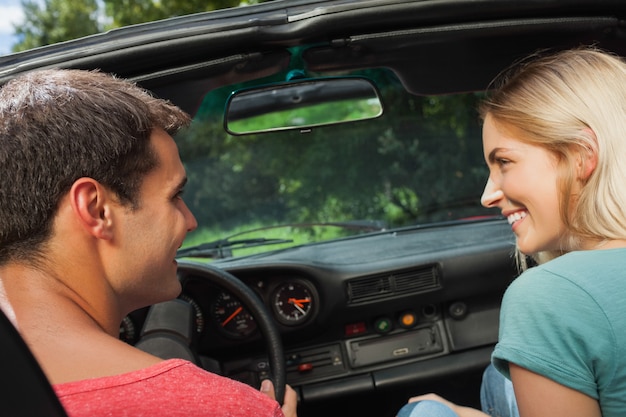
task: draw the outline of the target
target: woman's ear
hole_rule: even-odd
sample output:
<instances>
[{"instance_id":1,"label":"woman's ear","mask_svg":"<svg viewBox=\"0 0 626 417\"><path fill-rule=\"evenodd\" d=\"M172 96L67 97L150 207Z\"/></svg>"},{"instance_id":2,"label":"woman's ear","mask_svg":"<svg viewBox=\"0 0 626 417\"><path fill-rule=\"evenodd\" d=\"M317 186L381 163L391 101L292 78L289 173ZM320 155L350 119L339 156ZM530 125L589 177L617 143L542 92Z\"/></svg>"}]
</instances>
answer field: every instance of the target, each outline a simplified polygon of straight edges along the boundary
<instances>
[{"instance_id":1,"label":"woman's ear","mask_svg":"<svg viewBox=\"0 0 626 417\"><path fill-rule=\"evenodd\" d=\"M110 192L97 181L91 178L85 177L75 181L70 190L69 194L71 206L77 220L86 231L93 236L100 239L112 239L112 203Z\"/></svg>"},{"instance_id":2,"label":"woman's ear","mask_svg":"<svg viewBox=\"0 0 626 417\"><path fill-rule=\"evenodd\" d=\"M597 138L593 130L588 128L583 131L584 135L587 140L587 146L582 146L577 159L577 166L579 179L586 182L597 167L598 155Z\"/></svg>"}]
</instances>

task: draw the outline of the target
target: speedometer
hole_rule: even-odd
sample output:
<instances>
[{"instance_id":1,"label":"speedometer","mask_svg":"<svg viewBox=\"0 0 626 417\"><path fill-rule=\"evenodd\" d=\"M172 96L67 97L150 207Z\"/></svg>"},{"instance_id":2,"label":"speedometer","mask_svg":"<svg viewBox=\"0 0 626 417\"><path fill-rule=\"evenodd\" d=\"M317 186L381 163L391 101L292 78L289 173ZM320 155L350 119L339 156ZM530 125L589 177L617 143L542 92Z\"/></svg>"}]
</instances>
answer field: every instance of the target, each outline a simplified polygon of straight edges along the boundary
<instances>
[{"instance_id":1,"label":"speedometer","mask_svg":"<svg viewBox=\"0 0 626 417\"><path fill-rule=\"evenodd\" d=\"M252 334L258 328L252 316L245 308L237 298L228 292L224 291L220 291L217 295L212 304L212 317L219 330L227 336L235 338L244 338Z\"/></svg>"},{"instance_id":2,"label":"speedometer","mask_svg":"<svg viewBox=\"0 0 626 417\"><path fill-rule=\"evenodd\" d=\"M275 290L272 295L272 306L276 319L281 323L288 326L292 326L301 324L308 320L313 313L316 301L314 296L315 290L307 282L300 280L292 280L281 283Z\"/></svg>"}]
</instances>

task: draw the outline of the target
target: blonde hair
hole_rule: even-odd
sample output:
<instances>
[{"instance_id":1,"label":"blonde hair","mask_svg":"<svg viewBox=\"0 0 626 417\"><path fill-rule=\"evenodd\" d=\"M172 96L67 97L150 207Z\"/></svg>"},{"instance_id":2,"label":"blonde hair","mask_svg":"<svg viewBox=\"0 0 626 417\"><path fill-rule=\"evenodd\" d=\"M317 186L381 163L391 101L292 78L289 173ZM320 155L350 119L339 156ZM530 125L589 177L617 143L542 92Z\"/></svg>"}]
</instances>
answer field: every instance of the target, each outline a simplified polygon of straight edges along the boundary
<instances>
[{"instance_id":1,"label":"blonde hair","mask_svg":"<svg viewBox=\"0 0 626 417\"><path fill-rule=\"evenodd\" d=\"M569 232L563 239L563 247L554 252L535 254L535 258L540 262L580 248L580 239L594 239L600 241L626 238L626 141L626 64L620 58L596 49L586 48L563 51L549 56L535 57L519 64L496 79L497 87L481 105L480 112L483 121L488 113L495 122L518 133L519 139L527 143L544 147L555 155L558 161L560 198L560 215ZM573 186L578 177L577 160L593 154L597 156L597 165L577 195L573 195Z\"/></svg>"}]
</instances>

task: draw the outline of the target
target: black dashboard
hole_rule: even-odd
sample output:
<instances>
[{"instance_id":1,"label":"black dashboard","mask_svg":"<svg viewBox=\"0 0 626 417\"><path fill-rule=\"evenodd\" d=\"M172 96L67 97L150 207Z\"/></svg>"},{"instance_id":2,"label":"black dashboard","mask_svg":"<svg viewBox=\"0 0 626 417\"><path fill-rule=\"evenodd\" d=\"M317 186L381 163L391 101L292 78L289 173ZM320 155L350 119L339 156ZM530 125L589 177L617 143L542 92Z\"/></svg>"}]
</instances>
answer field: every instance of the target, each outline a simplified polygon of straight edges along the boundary
<instances>
[{"instance_id":1,"label":"black dashboard","mask_svg":"<svg viewBox=\"0 0 626 417\"><path fill-rule=\"evenodd\" d=\"M287 382L297 390L302 402L322 401L346 395L419 383L435 376L454 375L482 368L487 364L498 335L499 306L503 292L517 274L514 259L514 238L506 221L501 219L483 219L387 231L213 262L242 281L256 293L271 314L282 337L286 356ZM192 305L196 347L205 368L254 385L269 371L261 338L254 319L233 294L192 274L180 276L183 287L181 297ZM139 311L128 316L133 328L140 328L146 311Z\"/></svg>"}]
</instances>

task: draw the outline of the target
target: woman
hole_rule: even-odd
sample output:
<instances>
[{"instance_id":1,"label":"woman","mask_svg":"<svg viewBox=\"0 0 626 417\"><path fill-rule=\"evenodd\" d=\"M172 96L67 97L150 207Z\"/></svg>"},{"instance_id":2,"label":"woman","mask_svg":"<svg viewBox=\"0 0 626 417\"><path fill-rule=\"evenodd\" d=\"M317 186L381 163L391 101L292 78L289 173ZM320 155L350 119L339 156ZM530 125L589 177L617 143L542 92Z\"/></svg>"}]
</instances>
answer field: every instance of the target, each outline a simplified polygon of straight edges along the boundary
<instances>
[{"instance_id":1,"label":"woman","mask_svg":"<svg viewBox=\"0 0 626 417\"><path fill-rule=\"evenodd\" d=\"M551 416L613 417L626 415L626 252L626 70L626 64L618 58L599 50L577 49L527 61L502 77L497 88L482 106L484 154L490 173L481 201L484 206L500 209L511 225L520 252L534 257L540 265L525 271L507 290L502 303L499 340L492 357L493 366L512 381L520 417ZM399 415L486 415L478 411L449 403L438 397L430 395L412 398ZM421 414L420 408L429 413L428 407L438 408L441 414Z\"/></svg>"}]
</instances>

